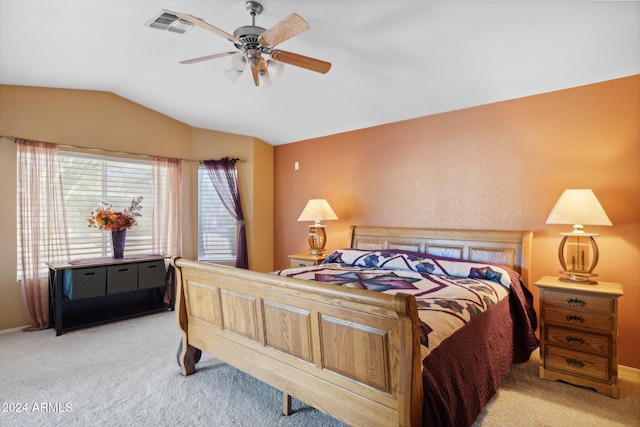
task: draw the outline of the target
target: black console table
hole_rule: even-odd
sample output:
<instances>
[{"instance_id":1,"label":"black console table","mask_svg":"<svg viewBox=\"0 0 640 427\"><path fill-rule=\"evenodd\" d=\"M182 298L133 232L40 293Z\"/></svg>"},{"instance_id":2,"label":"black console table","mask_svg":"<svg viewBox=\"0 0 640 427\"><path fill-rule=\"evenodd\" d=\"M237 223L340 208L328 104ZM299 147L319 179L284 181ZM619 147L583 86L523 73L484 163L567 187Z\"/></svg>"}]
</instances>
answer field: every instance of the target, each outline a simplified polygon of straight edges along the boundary
<instances>
[{"instance_id":1,"label":"black console table","mask_svg":"<svg viewBox=\"0 0 640 427\"><path fill-rule=\"evenodd\" d=\"M127 318L155 312L174 309L174 289L173 274L167 274L165 267L165 255L133 255L121 259L103 258L76 260L63 265L46 264L49 268L49 306L51 326L55 328L57 337L65 331Z\"/></svg>"}]
</instances>

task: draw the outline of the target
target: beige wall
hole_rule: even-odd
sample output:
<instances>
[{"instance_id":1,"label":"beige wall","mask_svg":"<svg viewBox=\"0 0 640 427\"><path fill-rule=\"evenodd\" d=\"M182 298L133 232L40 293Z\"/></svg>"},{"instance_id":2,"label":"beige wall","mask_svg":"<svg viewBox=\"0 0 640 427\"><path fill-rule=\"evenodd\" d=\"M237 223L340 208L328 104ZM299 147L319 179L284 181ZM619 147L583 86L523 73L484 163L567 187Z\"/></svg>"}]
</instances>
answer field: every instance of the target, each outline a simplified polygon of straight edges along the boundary
<instances>
[{"instance_id":1,"label":"beige wall","mask_svg":"<svg viewBox=\"0 0 640 427\"><path fill-rule=\"evenodd\" d=\"M327 198L340 220L327 222L328 248L346 247L349 225L362 225L480 229L534 230L531 276L535 279L545 275L557 275L560 267L557 257L560 232L571 231L565 226L545 224L545 220L565 188L592 188L614 225L610 227L588 227L589 231L599 233L600 260L596 269L600 280L623 283L625 295L620 299L620 321L619 362L624 365L640 368L640 269L640 75L627 78L457 111L275 147L275 268L288 266L287 254L306 251L306 223L295 222L309 198ZM537 306L538 289L531 285ZM299 171L294 170L294 162L299 162Z\"/></svg>"},{"instance_id":2,"label":"beige wall","mask_svg":"<svg viewBox=\"0 0 640 427\"><path fill-rule=\"evenodd\" d=\"M218 159L225 156L243 160L237 165L239 185L247 233L247 242L250 264L250 269L265 272L273 270L273 147L256 138L200 129L193 129L192 158L197 159ZM186 211L191 213L191 224L197 228L197 199L194 195L191 200L191 204ZM198 163L192 163L192 183L191 188L197 189L197 172ZM185 257L197 258L197 240L193 246L196 251L192 254L184 254ZM197 236L197 229L191 231L191 236Z\"/></svg>"},{"instance_id":3,"label":"beige wall","mask_svg":"<svg viewBox=\"0 0 640 427\"><path fill-rule=\"evenodd\" d=\"M102 92L9 86L0 86L0 135L10 135L22 138L95 148L188 159L206 160L228 156L241 158L246 161L238 166L241 198L244 205L247 225L250 267L267 272L273 268L272 255L273 241L269 231L273 229L273 216L272 197L264 197L273 191L273 147L255 138L193 128L189 126L110 93ZM4 232L0 249L0 297L4 303L0 315L0 330L19 327L26 324L22 311L20 287L16 280L16 226L17 222L16 191L16 146L9 139L0 139L0 218L0 226ZM197 258L197 203L196 182L197 162L183 162L183 257ZM256 181L260 183L260 194L255 194Z\"/></svg>"}]
</instances>

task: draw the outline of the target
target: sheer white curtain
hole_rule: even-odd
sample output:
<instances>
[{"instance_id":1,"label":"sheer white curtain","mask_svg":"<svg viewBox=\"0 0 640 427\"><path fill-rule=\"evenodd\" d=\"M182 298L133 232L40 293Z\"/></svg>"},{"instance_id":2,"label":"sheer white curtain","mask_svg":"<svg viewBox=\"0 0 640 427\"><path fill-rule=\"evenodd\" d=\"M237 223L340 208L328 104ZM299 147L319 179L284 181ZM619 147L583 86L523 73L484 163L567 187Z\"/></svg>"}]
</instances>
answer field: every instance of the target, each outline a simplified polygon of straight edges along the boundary
<instances>
[{"instance_id":1,"label":"sheer white curtain","mask_svg":"<svg viewBox=\"0 0 640 427\"><path fill-rule=\"evenodd\" d=\"M182 181L181 160L167 158L153 157L153 188L155 205L153 211L153 241L153 253L175 256L182 256L182 205Z\"/></svg>"},{"instance_id":2,"label":"sheer white curtain","mask_svg":"<svg viewBox=\"0 0 640 427\"><path fill-rule=\"evenodd\" d=\"M19 260L22 273L21 283L24 314L31 325L24 330L37 330L47 328L49 323L48 278L43 268L47 262L57 264L69 262L68 237L57 146L50 143L17 139L18 201L18 235L20 251Z\"/></svg>"}]
</instances>

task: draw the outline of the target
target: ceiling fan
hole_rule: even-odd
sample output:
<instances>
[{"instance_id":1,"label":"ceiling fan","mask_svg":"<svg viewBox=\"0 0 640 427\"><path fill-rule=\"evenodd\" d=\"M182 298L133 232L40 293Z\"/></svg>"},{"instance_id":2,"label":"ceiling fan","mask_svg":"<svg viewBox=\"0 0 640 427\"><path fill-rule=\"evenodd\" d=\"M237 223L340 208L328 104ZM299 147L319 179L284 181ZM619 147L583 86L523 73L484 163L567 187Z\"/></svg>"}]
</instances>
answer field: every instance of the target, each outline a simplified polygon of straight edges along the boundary
<instances>
[{"instance_id":1,"label":"ceiling fan","mask_svg":"<svg viewBox=\"0 0 640 427\"><path fill-rule=\"evenodd\" d=\"M236 82L248 64L251 70L255 86L267 87L271 85L270 72L275 78L282 74L283 64L287 64L324 74L330 70L331 63L317 59L273 48L277 45L309 29L309 24L297 14L293 13L268 30L255 25L255 17L264 12L261 4L255 1L246 1L245 6L252 18L252 25L238 27L232 35L208 23L203 20L187 14L176 14L180 19L191 23L214 33L232 42L238 50L180 61L181 64L190 64L232 55L232 68L226 71L227 76L234 82ZM268 55L271 59L264 60L263 55Z\"/></svg>"}]
</instances>

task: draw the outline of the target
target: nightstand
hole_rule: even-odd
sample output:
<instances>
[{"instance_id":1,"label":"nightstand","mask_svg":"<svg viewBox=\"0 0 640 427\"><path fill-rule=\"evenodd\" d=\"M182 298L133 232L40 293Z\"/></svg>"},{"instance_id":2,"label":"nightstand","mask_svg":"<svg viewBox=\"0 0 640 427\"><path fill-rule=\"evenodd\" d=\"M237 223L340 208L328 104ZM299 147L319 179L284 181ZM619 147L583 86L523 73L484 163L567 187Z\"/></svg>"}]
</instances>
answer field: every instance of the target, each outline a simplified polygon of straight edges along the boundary
<instances>
[{"instance_id":1,"label":"nightstand","mask_svg":"<svg viewBox=\"0 0 640 427\"><path fill-rule=\"evenodd\" d=\"M623 295L623 287L619 283L601 282L594 284L584 284L562 281L556 277L545 276L538 280L535 284L540 290L540 378L553 381L560 380L581 386L592 388L601 393L617 399L618 395L617 375L618 298Z\"/></svg>"},{"instance_id":2,"label":"nightstand","mask_svg":"<svg viewBox=\"0 0 640 427\"><path fill-rule=\"evenodd\" d=\"M305 253L303 254L299 254L289 255L291 265L291 268L312 266L321 264L328 256L328 254L324 254L314 255Z\"/></svg>"}]
</instances>

